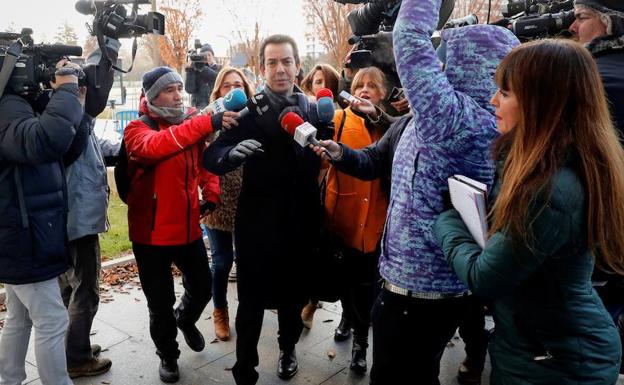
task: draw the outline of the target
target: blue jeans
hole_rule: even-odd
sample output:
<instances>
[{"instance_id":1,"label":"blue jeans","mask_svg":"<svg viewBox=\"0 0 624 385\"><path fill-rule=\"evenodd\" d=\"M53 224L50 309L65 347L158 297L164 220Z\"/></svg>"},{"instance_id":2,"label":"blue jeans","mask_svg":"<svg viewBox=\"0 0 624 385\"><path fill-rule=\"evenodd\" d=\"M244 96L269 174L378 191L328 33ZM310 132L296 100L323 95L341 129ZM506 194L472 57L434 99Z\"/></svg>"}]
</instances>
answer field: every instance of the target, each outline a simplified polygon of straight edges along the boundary
<instances>
[{"instance_id":1,"label":"blue jeans","mask_svg":"<svg viewBox=\"0 0 624 385\"><path fill-rule=\"evenodd\" d=\"M228 277L234 261L234 254L232 233L230 232L213 229L207 229L210 244L212 259L211 269L213 276L213 298L214 308L223 309L227 308L227 295Z\"/></svg>"}]
</instances>

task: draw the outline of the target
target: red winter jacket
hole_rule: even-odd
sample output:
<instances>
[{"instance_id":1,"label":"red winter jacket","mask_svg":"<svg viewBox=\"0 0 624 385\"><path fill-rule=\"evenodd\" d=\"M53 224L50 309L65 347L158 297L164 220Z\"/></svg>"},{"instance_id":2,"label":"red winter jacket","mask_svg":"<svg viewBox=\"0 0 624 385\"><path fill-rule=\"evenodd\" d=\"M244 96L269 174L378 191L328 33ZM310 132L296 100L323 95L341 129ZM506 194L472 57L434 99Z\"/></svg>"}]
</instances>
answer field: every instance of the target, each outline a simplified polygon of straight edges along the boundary
<instances>
[{"instance_id":1,"label":"red winter jacket","mask_svg":"<svg viewBox=\"0 0 624 385\"><path fill-rule=\"evenodd\" d=\"M128 172L130 176L130 187L127 200L128 208L129 240L140 244L169 246L187 244L201 238L201 231L199 225L199 199L198 186L202 187L203 198L216 202L219 194L218 177L207 172L201 165L202 155L205 148L204 139L212 131L211 116L198 115L178 125L173 125L148 110L145 100L141 99L141 114L147 114L158 123L159 131L154 130L140 120L135 120L129 123L124 132L124 139L128 157Z\"/></svg>"}]
</instances>

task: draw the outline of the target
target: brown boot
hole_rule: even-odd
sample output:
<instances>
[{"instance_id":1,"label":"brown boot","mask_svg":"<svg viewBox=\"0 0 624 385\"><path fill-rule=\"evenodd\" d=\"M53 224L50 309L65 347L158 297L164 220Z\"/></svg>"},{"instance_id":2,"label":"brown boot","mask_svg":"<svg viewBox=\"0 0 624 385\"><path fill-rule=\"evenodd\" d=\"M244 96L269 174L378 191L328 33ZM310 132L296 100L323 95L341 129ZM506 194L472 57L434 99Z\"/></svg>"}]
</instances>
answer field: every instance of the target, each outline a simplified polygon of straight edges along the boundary
<instances>
[{"instance_id":1,"label":"brown boot","mask_svg":"<svg viewBox=\"0 0 624 385\"><path fill-rule=\"evenodd\" d=\"M230 335L229 316L227 308L221 309L215 308L213 315L214 320L215 332L217 338L222 341L226 341L230 339Z\"/></svg>"},{"instance_id":2,"label":"brown boot","mask_svg":"<svg viewBox=\"0 0 624 385\"><path fill-rule=\"evenodd\" d=\"M316 311L318 302L316 301L310 301L303 309L301 315L302 320L303 324L307 329L311 329L313 325L313 319L315 312Z\"/></svg>"}]
</instances>

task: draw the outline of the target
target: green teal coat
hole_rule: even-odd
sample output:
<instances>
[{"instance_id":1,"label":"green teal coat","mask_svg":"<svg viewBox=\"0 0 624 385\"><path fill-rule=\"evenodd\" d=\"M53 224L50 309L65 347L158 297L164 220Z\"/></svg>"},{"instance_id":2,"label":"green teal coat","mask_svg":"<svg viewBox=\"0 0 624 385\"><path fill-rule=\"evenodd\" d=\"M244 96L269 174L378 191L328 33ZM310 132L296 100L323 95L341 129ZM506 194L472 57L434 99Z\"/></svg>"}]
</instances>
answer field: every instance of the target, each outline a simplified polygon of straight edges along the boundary
<instances>
[{"instance_id":1,"label":"green teal coat","mask_svg":"<svg viewBox=\"0 0 624 385\"><path fill-rule=\"evenodd\" d=\"M493 300L494 307L495 333L490 345L492 368L491 385L558 385L577 384L612 385L617 383L621 352L619 335L613 322L592 286L593 257L585 242L586 216L585 190L575 170L563 166L550 181L550 194L542 193L537 196L527 218L535 241L532 250L525 245L513 243L509 235L499 232L493 234L483 251L475 242L455 210L446 211L437 220L434 230L446 258L461 280L466 283L474 294ZM500 190L500 181L494 186L494 196Z\"/></svg>"}]
</instances>

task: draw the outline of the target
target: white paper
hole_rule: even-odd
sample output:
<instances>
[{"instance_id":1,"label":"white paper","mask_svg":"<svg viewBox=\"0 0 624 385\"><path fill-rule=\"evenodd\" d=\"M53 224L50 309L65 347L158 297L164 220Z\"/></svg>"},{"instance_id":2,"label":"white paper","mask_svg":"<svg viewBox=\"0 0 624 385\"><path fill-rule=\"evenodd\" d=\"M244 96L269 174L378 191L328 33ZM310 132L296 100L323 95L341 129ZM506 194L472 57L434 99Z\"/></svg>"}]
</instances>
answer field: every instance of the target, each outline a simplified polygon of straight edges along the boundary
<instances>
[{"instance_id":1,"label":"white paper","mask_svg":"<svg viewBox=\"0 0 624 385\"><path fill-rule=\"evenodd\" d=\"M448 178L449 190L452 203L454 207L459 213L466 226L477 243L483 249L486 243L488 230L487 217L486 192L487 186L484 184L461 175L457 175Z\"/></svg>"}]
</instances>

